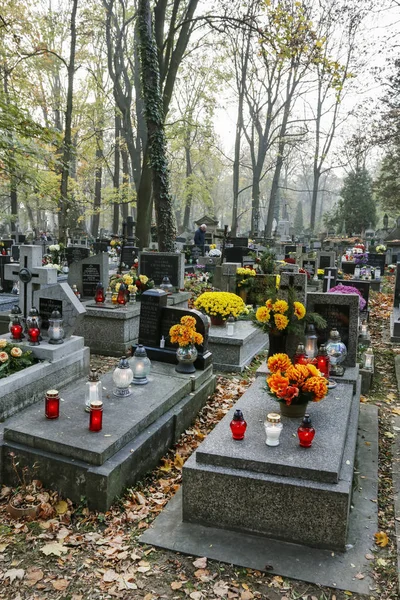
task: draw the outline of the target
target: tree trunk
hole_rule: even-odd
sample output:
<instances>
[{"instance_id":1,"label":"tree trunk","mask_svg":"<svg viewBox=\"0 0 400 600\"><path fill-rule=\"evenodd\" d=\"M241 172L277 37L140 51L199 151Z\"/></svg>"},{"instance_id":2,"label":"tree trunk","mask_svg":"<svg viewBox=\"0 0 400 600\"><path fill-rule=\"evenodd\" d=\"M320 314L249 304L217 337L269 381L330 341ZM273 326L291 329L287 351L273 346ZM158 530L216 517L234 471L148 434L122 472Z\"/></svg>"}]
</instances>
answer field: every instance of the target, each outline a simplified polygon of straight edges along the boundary
<instances>
[{"instance_id":1,"label":"tree trunk","mask_svg":"<svg viewBox=\"0 0 400 600\"><path fill-rule=\"evenodd\" d=\"M129 167L129 158L125 148L121 148L122 163L123 185L123 202L121 203L121 207L122 219L125 223L129 212L129 204L127 201L129 193L130 178Z\"/></svg>"},{"instance_id":2,"label":"tree trunk","mask_svg":"<svg viewBox=\"0 0 400 600\"><path fill-rule=\"evenodd\" d=\"M120 177L120 140L121 120L120 116L116 111L114 122L115 139L114 154L113 186L114 192L113 213L112 230L114 234L118 234L119 224L119 199Z\"/></svg>"},{"instance_id":3,"label":"tree trunk","mask_svg":"<svg viewBox=\"0 0 400 600\"><path fill-rule=\"evenodd\" d=\"M139 0L138 13L138 26L140 37L140 49L143 95L148 134L148 144L152 175L153 191L157 225L159 250L163 252L174 251L176 234L169 183L169 170L166 152L166 143L164 127L164 114L160 88L160 78L157 51L153 37L150 4L148 0Z\"/></svg>"},{"instance_id":4,"label":"tree trunk","mask_svg":"<svg viewBox=\"0 0 400 600\"><path fill-rule=\"evenodd\" d=\"M189 183L189 188L186 195L186 200L185 205L183 225L183 230L188 230L189 229L191 209L192 203L192 187L191 176L193 172L191 159L190 146L190 132L188 131L186 132L185 147L186 171L186 178Z\"/></svg>"},{"instance_id":5,"label":"tree trunk","mask_svg":"<svg viewBox=\"0 0 400 600\"><path fill-rule=\"evenodd\" d=\"M101 198L102 182L102 162L104 157L103 152L103 132L102 128L103 124L97 124L96 135L96 158L95 181L95 190L93 206L94 212L92 220L92 230L91 232L94 238L98 238L100 219Z\"/></svg>"},{"instance_id":6,"label":"tree trunk","mask_svg":"<svg viewBox=\"0 0 400 600\"><path fill-rule=\"evenodd\" d=\"M70 49L70 58L67 71L68 79L67 96L67 100L65 118L65 127L63 147L62 166L60 190L59 236L60 241L66 244L68 235L68 213L70 209L70 202L68 198L68 181L72 155L72 122L73 100L73 91L75 68L76 34L76 19L78 0L73 0L70 30L71 34Z\"/></svg>"}]
</instances>

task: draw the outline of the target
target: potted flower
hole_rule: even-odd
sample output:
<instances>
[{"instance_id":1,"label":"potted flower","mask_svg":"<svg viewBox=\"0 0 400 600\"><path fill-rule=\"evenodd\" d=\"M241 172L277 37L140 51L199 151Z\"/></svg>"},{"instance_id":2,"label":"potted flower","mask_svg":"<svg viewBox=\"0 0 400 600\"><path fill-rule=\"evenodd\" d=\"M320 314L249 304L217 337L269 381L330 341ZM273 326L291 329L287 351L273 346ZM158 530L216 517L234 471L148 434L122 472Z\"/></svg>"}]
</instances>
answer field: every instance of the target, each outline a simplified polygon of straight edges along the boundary
<instances>
[{"instance_id":1,"label":"potted flower","mask_svg":"<svg viewBox=\"0 0 400 600\"><path fill-rule=\"evenodd\" d=\"M224 325L229 316L231 315L235 318L244 313L248 312L247 308L243 300L235 294L227 292L205 292L197 298L194 304L194 307L202 311L210 317L213 325L219 326Z\"/></svg>"},{"instance_id":2,"label":"potted flower","mask_svg":"<svg viewBox=\"0 0 400 600\"><path fill-rule=\"evenodd\" d=\"M246 302L247 292L252 288L255 276L256 276L256 271L251 268L247 268L239 267L236 272L236 278L237 286L239 293L240 297Z\"/></svg>"},{"instance_id":3,"label":"potted flower","mask_svg":"<svg viewBox=\"0 0 400 600\"><path fill-rule=\"evenodd\" d=\"M171 327L169 331L170 340L172 344L178 344L177 355L178 364L175 369L177 372L189 374L195 372L194 363L197 357L198 353L195 345L200 345L203 341L203 336L196 331L196 319L189 315L185 315L180 320L180 324L176 324Z\"/></svg>"},{"instance_id":4,"label":"potted flower","mask_svg":"<svg viewBox=\"0 0 400 600\"><path fill-rule=\"evenodd\" d=\"M9 342L5 339L0 339L0 378L4 378L12 374L22 370L38 362L36 358L31 351L24 351L19 347Z\"/></svg>"},{"instance_id":5,"label":"potted flower","mask_svg":"<svg viewBox=\"0 0 400 600\"><path fill-rule=\"evenodd\" d=\"M293 364L287 354L282 353L278 353L271 356L268 360L268 368L271 373L266 380L269 393L276 398L280 405L280 411L283 416L294 417L299 417L304 416L308 402L320 402L328 393L327 380L313 364Z\"/></svg>"}]
</instances>

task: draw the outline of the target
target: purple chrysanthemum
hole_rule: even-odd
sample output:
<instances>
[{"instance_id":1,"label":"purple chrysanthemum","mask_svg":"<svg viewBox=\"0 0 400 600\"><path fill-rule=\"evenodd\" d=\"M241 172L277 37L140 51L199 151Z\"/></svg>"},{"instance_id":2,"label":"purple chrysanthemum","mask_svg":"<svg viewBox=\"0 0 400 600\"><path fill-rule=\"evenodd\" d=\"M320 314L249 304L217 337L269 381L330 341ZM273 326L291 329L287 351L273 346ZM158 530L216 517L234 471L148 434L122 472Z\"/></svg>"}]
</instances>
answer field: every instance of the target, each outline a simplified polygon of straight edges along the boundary
<instances>
[{"instance_id":1,"label":"purple chrysanthemum","mask_svg":"<svg viewBox=\"0 0 400 600\"><path fill-rule=\"evenodd\" d=\"M366 305L366 301L363 297L361 293L357 288L350 286L339 284L329 290L329 293L350 294L358 294L359 296L359 307L360 311L363 311Z\"/></svg>"}]
</instances>

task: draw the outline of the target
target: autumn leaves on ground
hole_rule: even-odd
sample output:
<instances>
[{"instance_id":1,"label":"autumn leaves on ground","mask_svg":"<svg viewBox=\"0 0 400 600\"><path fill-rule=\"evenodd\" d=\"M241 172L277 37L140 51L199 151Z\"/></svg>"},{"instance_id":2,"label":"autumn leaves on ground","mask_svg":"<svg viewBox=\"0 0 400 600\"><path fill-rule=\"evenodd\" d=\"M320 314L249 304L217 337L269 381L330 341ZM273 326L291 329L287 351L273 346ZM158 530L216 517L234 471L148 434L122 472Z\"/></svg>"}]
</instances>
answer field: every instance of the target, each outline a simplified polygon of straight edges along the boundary
<instances>
[{"instance_id":1,"label":"autumn leaves on ground","mask_svg":"<svg viewBox=\"0 0 400 600\"><path fill-rule=\"evenodd\" d=\"M36 521L12 520L6 512L6 504L13 490L3 487L0 498L0 598L7 600L100 600L109 598L154 600L159 599L181 599L202 600L222 598L244 600L256 598L271 600L343 600L350 597L357 600L373 597L388 600L398 598L392 479L391 474L392 446L395 434L392 422L393 414L400 414L400 403L394 369L394 354L389 339L389 318L392 302L393 280L388 280L383 289L389 293L374 294L370 302L371 310L370 328L376 360L376 376L370 393L362 401L376 404L379 408L380 432L379 530L368 554L377 589L369 596L361 596L245 569L210 561L205 558L189 557L140 545L136 539L160 512L181 484L181 473L184 462L252 382L257 361L240 377L219 377L216 391L191 427L148 478L130 490L106 513L90 512L83 503L78 506L50 491L41 490L44 510ZM93 362L104 370L111 368L112 360L93 356Z\"/></svg>"}]
</instances>

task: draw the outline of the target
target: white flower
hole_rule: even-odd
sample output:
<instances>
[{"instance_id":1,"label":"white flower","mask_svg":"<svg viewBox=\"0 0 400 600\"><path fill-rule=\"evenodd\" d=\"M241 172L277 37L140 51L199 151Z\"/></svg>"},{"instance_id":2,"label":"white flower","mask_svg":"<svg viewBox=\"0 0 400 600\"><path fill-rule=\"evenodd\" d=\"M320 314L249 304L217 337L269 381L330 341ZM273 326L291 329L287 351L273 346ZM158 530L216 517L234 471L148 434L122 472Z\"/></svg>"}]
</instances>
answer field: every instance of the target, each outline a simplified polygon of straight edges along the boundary
<instances>
[{"instance_id":1,"label":"white flower","mask_svg":"<svg viewBox=\"0 0 400 600\"><path fill-rule=\"evenodd\" d=\"M49 251L52 252L58 252L60 251L60 247L57 243L56 245L50 245L49 247Z\"/></svg>"}]
</instances>

